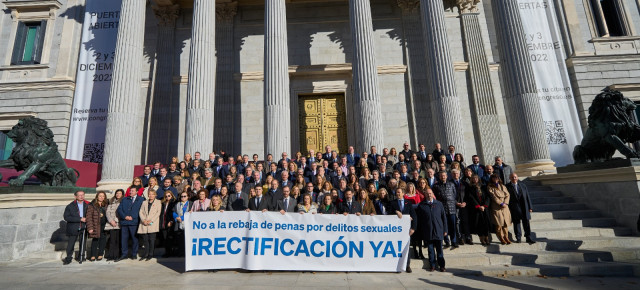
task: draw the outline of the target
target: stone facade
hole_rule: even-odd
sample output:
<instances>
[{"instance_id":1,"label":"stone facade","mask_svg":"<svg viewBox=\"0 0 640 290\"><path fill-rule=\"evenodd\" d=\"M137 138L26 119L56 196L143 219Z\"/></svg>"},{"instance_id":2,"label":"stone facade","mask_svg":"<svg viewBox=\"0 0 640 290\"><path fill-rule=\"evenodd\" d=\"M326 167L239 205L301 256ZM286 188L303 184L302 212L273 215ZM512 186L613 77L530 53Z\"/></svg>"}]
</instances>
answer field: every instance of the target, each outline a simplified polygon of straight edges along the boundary
<instances>
[{"instance_id":1,"label":"stone facade","mask_svg":"<svg viewBox=\"0 0 640 290\"><path fill-rule=\"evenodd\" d=\"M0 227L0 261L7 261L16 260L43 251L52 251L58 243L66 240L66 224L63 220L65 206L42 206L40 207L12 208L4 208L0 209L0 220L4 221Z\"/></svg>"},{"instance_id":2,"label":"stone facade","mask_svg":"<svg viewBox=\"0 0 640 290\"><path fill-rule=\"evenodd\" d=\"M448 131L430 129L436 124L451 124L453 132L461 128L464 152L467 158L474 154L491 155L501 152L508 164L514 162L513 126L507 126L508 114L502 97L506 84L503 78L493 5L496 0L443 0L437 15L443 15L441 32L446 32L449 59L444 62L452 64L446 104L459 104L460 116L452 123L433 115L434 99L432 87L434 80L426 56L425 40L421 26L426 14L421 11L419 3L437 2L412 0L371 0L372 41L377 68L384 147L400 147L406 140L414 147L423 142L430 149ZM0 117L32 114L49 121L61 151L65 152L72 106L84 0L28 1L29 9L6 0L0 3L5 14L0 15L0 81ZM265 54L265 19L264 0L217 0L216 32L217 77L210 98L215 98L215 114L211 136L215 149L224 149L231 154L258 153L262 159L265 149L264 76ZM361 128L356 127L357 106L353 76L354 46L350 22L349 1L297 1L286 1L286 25L289 75L291 152L300 150L298 97L310 94L343 94L345 99L348 143L357 145ZM154 86L164 91L155 95L168 100L156 108L168 116L170 133L162 150L149 150L150 145L162 142L156 138L143 138L140 156L132 164L146 163L184 154L187 119L190 56L193 19L192 1L154 0L147 2L140 96L147 99L145 108L138 109L145 114L142 135L156 136L155 130L166 126L149 126L154 77L165 82ZM626 36L601 37L596 14L588 0L549 0L556 4L559 28L567 56L567 63L583 128L586 124L587 111L592 99L604 86L613 85L632 99L640 101L640 29L640 15L637 0L621 0ZM22 16L48 20L42 65L9 65L15 39L16 23ZM476 96L492 97L496 111L489 116L500 132L493 142L482 141L481 115L489 112L473 103ZM167 24L156 19L157 6L180 5L173 33L173 48L166 43ZM480 70L485 82L473 84L472 78L483 63L470 63L469 58L483 51L488 68ZM474 13L472 22L461 19L461 13ZM472 23L474 27L465 30L464 23ZM471 41L469 33L480 37ZM487 143L500 149L485 148ZM483 156L486 163L494 156ZM173 84L165 84L170 75ZM168 52L174 56L159 55Z\"/></svg>"}]
</instances>

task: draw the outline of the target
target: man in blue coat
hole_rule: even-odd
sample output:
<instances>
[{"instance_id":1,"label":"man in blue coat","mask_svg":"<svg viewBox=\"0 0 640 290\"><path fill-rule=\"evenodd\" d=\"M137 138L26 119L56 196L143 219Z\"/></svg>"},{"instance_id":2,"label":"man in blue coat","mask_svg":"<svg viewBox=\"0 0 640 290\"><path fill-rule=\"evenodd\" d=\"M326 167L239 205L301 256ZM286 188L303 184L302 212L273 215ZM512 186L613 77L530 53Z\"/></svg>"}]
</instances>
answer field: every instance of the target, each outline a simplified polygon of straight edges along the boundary
<instances>
[{"instance_id":1,"label":"man in blue coat","mask_svg":"<svg viewBox=\"0 0 640 290\"><path fill-rule=\"evenodd\" d=\"M417 218L416 213L413 206L413 201L411 200L404 199L404 189L398 188L396 191L397 200L389 202L389 214L396 214L400 218L402 218L402 215L405 214L409 215L411 219L411 224L409 234L410 236L414 234L417 226ZM412 271L410 264L410 259L407 260L406 272L411 273ZM413 244L414 250L414 257L418 257L416 250L416 246L417 245ZM419 246L421 249L421 242Z\"/></svg>"},{"instance_id":2,"label":"man in blue coat","mask_svg":"<svg viewBox=\"0 0 640 290\"><path fill-rule=\"evenodd\" d=\"M117 214L119 218L121 230L121 249L122 253L121 257L115 260L116 262L128 257L128 243L130 237L133 241L132 248L132 253L131 260L136 259L139 246L136 236L139 223L139 213L144 197L137 195L137 189L132 186L130 196L124 198L117 209Z\"/></svg>"},{"instance_id":3,"label":"man in blue coat","mask_svg":"<svg viewBox=\"0 0 640 290\"><path fill-rule=\"evenodd\" d=\"M427 189L427 198L419 204L416 210L416 214L418 222L417 227L423 241L427 242L428 248L428 254L431 272L435 271L436 265L436 251L437 253L437 261L441 272L446 272L445 261L443 253L442 241L448 232L448 228L446 220L446 214L443 204L435 199L434 193L431 189Z\"/></svg>"}]
</instances>

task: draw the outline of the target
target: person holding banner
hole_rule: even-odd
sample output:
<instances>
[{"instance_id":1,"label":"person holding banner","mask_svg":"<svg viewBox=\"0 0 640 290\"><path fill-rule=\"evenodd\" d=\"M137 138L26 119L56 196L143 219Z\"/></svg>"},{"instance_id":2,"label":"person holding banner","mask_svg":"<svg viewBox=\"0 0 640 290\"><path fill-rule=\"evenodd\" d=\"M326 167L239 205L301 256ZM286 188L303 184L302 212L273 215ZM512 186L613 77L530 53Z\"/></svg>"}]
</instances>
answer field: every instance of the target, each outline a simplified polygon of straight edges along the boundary
<instances>
[{"instance_id":1,"label":"person holding banner","mask_svg":"<svg viewBox=\"0 0 640 290\"><path fill-rule=\"evenodd\" d=\"M191 209L190 212L205 211L207 211L210 206L211 201L208 197L207 199L208 193L207 189L202 188L197 192L198 198L198 200L194 201Z\"/></svg>"},{"instance_id":2,"label":"person holding banner","mask_svg":"<svg viewBox=\"0 0 640 290\"><path fill-rule=\"evenodd\" d=\"M337 209L335 205L333 203L333 199L332 195L324 195L321 203L318 208L318 213L323 214L335 214L337 213ZM336 194L337 196L337 192L336 190Z\"/></svg>"},{"instance_id":3,"label":"person holding banner","mask_svg":"<svg viewBox=\"0 0 640 290\"><path fill-rule=\"evenodd\" d=\"M283 187L282 191L283 193L283 198L282 200L278 200L276 206L276 211L278 211L282 214L285 214L287 212L295 212L297 208L298 205L296 200L290 196L291 189L287 187Z\"/></svg>"},{"instance_id":4,"label":"person holding banner","mask_svg":"<svg viewBox=\"0 0 640 290\"><path fill-rule=\"evenodd\" d=\"M66 229L66 233L68 237L68 241L66 251L67 256L62 264L67 265L71 263L76 240L84 241L82 238L78 239L79 235L84 235L84 230L86 227L86 213L90 203L84 199L85 193L84 191L76 191L74 194L75 200L66 206L64 213L64 219L67 223ZM82 257L81 253L78 257Z\"/></svg>"},{"instance_id":5,"label":"person holding banner","mask_svg":"<svg viewBox=\"0 0 640 290\"><path fill-rule=\"evenodd\" d=\"M427 191L427 198L419 204L416 210L418 232L420 233L420 237L427 245L429 262L430 266L429 271L432 272L436 270L436 261L441 272L446 272L442 241L446 237L448 232L447 219L447 215L444 207L442 203L436 200L433 190L429 189Z\"/></svg>"},{"instance_id":6,"label":"person holding banner","mask_svg":"<svg viewBox=\"0 0 640 290\"><path fill-rule=\"evenodd\" d=\"M302 203L298 205L298 212L301 214L309 213L314 214L318 213L317 212L317 204L312 201L312 198L310 194L306 193L303 194Z\"/></svg>"},{"instance_id":7,"label":"person holding banner","mask_svg":"<svg viewBox=\"0 0 640 290\"><path fill-rule=\"evenodd\" d=\"M369 197L369 195L368 191L364 189L360 189L358 196L362 211L361 213L365 215L372 215L370 216L376 215L376 212L375 207L373 203Z\"/></svg>"},{"instance_id":8,"label":"person holding banner","mask_svg":"<svg viewBox=\"0 0 640 290\"><path fill-rule=\"evenodd\" d=\"M183 220L184 222L184 214L190 211L193 203L189 201L189 197L188 193L184 192L180 194L180 200L175 204L173 212L173 218L175 222L174 226L174 230L176 235L175 238L179 244L179 248L178 252L180 256L184 255L185 251L184 236L184 230L185 226Z\"/></svg>"},{"instance_id":9,"label":"person holding banner","mask_svg":"<svg viewBox=\"0 0 640 290\"><path fill-rule=\"evenodd\" d=\"M218 195L211 197L211 202L209 207L208 210L211 211L218 211L223 212L226 210L226 206L224 205L222 201L222 197Z\"/></svg>"},{"instance_id":10,"label":"person holding banner","mask_svg":"<svg viewBox=\"0 0 640 290\"><path fill-rule=\"evenodd\" d=\"M396 191L396 201L390 203L389 210L390 208L389 214L396 214L401 219L403 214L408 214L411 219L411 228L409 232L409 236L413 236L417 227L417 218L415 210L413 206L414 205L413 200L405 199L405 190L399 187ZM421 241L416 241L412 237L411 241L414 249L414 257L418 257L418 254L416 250L416 244L421 245ZM407 263L406 272L411 273L412 271L410 264L410 259L407 259ZM422 257L422 250L420 246L420 254Z\"/></svg>"},{"instance_id":11,"label":"person holding banner","mask_svg":"<svg viewBox=\"0 0 640 290\"><path fill-rule=\"evenodd\" d=\"M351 214L355 214L360 217L362 210L361 204L354 199L354 194L352 190L353 189L347 188L344 193L344 201L340 204L340 208L339 213L340 213L346 216L346 215Z\"/></svg>"},{"instance_id":12,"label":"person holding banner","mask_svg":"<svg viewBox=\"0 0 640 290\"><path fill-rule=\"evenodd\" d=\"M262 187L256 185L255 190L256 196L252 198L250 198L249 203L249 207L245 210L248 211L255 211L255 210L264 212L268 211L272 209L271 204L272 206L272 202L269 196L264 196L263 194ZM277 183L276 179L273 181Z\"/></svg>"}]
</instances>

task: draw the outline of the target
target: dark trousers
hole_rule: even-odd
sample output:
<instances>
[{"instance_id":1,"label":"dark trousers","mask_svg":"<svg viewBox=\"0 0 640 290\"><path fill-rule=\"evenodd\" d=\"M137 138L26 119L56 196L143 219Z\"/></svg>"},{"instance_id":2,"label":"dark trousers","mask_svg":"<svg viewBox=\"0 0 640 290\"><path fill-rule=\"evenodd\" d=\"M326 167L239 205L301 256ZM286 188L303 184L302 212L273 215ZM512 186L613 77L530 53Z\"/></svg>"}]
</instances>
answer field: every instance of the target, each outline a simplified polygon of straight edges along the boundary
<instances>
[{"instance_id":1,"label":"dark trousers","mask_svg":"<svg viewBox=\"0 0 640 290\"><path fill-rule=\"evenodd\" d=\"M68 241L66 251L67 256L65 257L68 259L72 259L73 257L74 249L76 241L81 242L82 242L81 236L82 232L80 232L80 235L76 235L66 236L68 237Z\"/></svg>"},{"instance_id":2,"label":"dark trousers","mask_svg":"<svg viewBox=\"0 0 640 290\"><path fill-rule=\"evenodd\" d=\"M457 223L457 238L464 241L465 240L471 240L471 238L468 220L468 215L467 208L460 208L459 210L458 208Z\"/></svg>"},{"instance_id":3,"label":"dark trousers","mask_svg":"<svg viewBox=\"0 0 640 290\"><path fill-rule=\"evenodd\" d=\"M170 229L163 229L160 231L161 233L162 244L165 249L165 255L169 256L174 254L174 243L173 239L174 239L172 230Z\"/></svg>"},{"instance_id":4,"label":"dark trousers","mask_svg":"<svg viewBox=\"0 0 640 290\"><path fill-rule=\"evenodd\" d=\"M109 234L109 249L106 256L109 259L115 259L119 257L120 257L120 250L121 238L120 234L121 230L119 229L114 229L107 231Z\"/></svg>"},{"instance_id":5,"label":"dark trousers","mask_svg":"<svg viewBox=\"0 0 640 290\"><path fill-rule=\"evenodd\" d=\"M450 240L452 244L457 245L457 232L456 228L457 220L457 215L455 214L447 214L446 217L447 226L449 230L448 234L444 238L445 243L448 244Z\"/></svg>"},{"instance_id":6,"label":"dark trousers","mask_svg":"<svg viewBox=\"0 0 640 290\"><path fill-rule=\"evenodd\" d=\"M128 243L130 236L133 242L132 247L132 255L133 257L137 257L138 248L139 248L138 240L136 236L136 234L138 226L121 226L121 242L122 256L124 257L128 256Z\"/></svg>"},{"instance_id":7,"label":"dark trousers","mask_svg":"<svg viewBox=\"0 0 640 290\"><path fill-rule=\"evenodd\" d=\"M101 234L100 238L93 238L91 244L90 257L99 257L104 255L104 251L107 241L107 234L104 230Z\"/></svg>"},{"instance_id":8,"label":"dark trousers","mask_svg":"<svg viewBox=\"0 0 640 290\"><path fill-rule=\"evenodd\" d=\"M515 236L517 240L521 240L522 234L521 223L524 230L524 234L525 238L530 238L531 231L530 228L530 224L529 220L525 218L526 219L518 220L514 220L513 222L514 226L514 230Z\"/></svg>"},{"instance_id":9,"label":"dark trousers","mask_svg":"<svg viewBox=\"0 0 640 290\"><path fill-rule=\"evenodd\" d=\"M443 253L443 248L442 241L440 240L431 240L427 242L428 250L428 255L430 266L430 267L435 268L436 266L436 260L437 260L437 264L442 268L446 267L445 266L445 261ZM437 253L437 259L436 257L436 251Z\"/></svg>"},{"instance_id":10,"label":"dark trousers","mask_svg":"<svg viewBox=\"0 0 640 290\"><path fill-rule=\"evenodd\" d=\"M178 251L176 254L181 257L185 255L185 250L184 231L182 230L176 230L174 234L175 234L175 240L177 241L178 247Z\"/></svg>"},{"instance_id":11,"label":"dark trousers","mask_svg":"<svg viewBox=\"0 0 640 290\"><path fill-rule=\"evenodd\" d=\"M142 256L145 257L153 257L154 253L156 237L156 233L150 233L146 234L142 234L143 240L143 244L146 251L145 255Z\"/></svg>"}]
</instances>

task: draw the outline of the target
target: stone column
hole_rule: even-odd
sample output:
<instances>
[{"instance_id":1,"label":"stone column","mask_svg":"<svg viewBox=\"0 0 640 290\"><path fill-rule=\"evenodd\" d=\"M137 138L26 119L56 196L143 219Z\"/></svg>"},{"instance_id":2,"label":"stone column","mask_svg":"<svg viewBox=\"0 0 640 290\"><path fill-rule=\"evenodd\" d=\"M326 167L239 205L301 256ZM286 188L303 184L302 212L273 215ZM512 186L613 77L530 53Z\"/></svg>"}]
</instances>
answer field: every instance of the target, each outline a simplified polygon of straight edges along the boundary
<instances>
[{"instance_id":1,"label":"stone column","mask_svg":"<svg viewBox=\"0 0 640 290\"><path fill-rule=\"evenodd\" d=\"M172 136L171 128L171 124L176 121L171 111L173 108L172 104L173 72L175 37L175 22L179 15L180 11L179 5L172 5L170 6L155 6L153 7L158 23L157 49L156 54L157 66L154 84L155 82L151 122L150 127L148 157L147 163L158 161L165 162L170 160L170 146L172 138L177 138L177 136Z\"/></svg>"},{"instance_id":2,"label":"stone column","mask_svg":"<svg viewBox=\"0 0 640 290\"><path fill-rule=\"evenodd\" d=\"M493 0L492 5L500 54L500 61L504 86L503 92L512 141L515 150L514 154L516 165L516 171L523 176L531 176L541 171L554 169L545 136L545 130L539 102L533 70L529 58L524 31L517 1L509 0Z\"/></svg>"},{"instance_id":3,"label":"stone column","mask_svg":"<svg viewBox=\"0 0 640 290\"><path fill-rule=\"evenodd\" d=\"M460 15L462 24L463 36L466 53L469 64L469 79L471 83L472 97L472 104L475 110L473 115L476 132L479 132L479 138L476 138L479 150L478 154L485 163L491 162L495 156L504 156L504 150L502 137L491 78L489 65L481 30L477 6L480 0L456 0Z\"/></svg>"},{"instance_id":4,"label":"stone column","mask_svg":"<svg viewBox=\"0 0 640 290\"><path fill-rule=\"evenodd\" d=\"M413 105L413 114L414 118L417 143L425 143L429 149L435 142L433 131L433 123L431 113L431 101L429 97L428 75L425 65L425 51L421 25L419 0L397 0L399 6L402 10L403 36L404 40L406 63L408 67L407 76L406 80L408 85L411 101Z\"/></svg>"},{"instance_id":5,"label":"stone column","mask_svg":"<svg viewBox=\"0 0 640 290\"><path fill-rule=\"evenodd\" d=\"M361 152L369 149L370 146L376 146L381 149L385 144L384 140L381 107L379 93L377 68L373 35L373 31L370 2L369 0L349 0L350 18L350 24L353 47L353 59L352 70L353 74L354 112L354 120L356 132L356 148Z\"/></svg>"},{"instance_id":6,"label":"stone column","mask_svg":"<svg viewBox=\"0 0 640 290\"><path fill-rule=\"evenodd\" d=\"M443 143L443 147L450 145L454 145L459 153L465 154L464 133L461 122L461 115L460 104L456 90L453 64L450 53L450 47L447 34L444 13L443 0L421 0L420 6L422 17L422 29L424 37L427 69L430 80L430 91L432 99L431 110L433 118L433 126L435 138L437 142Z\"/></svg>"},{"instance_id":7,"label":"stone column","mask_svg":"<svg viewBox=\"0 0 640 290\"><path fill-rule=\"evenodd\" d=\"M144 62L143 55L145 20L146 0L123 0L121 10L115 54L113 74L110 91L102 173L102 178L98 185L98 190L114 190L118 188L124 188L130 184L133 177L134 165L139 164L141 160L140 156L142 147L142 131L144 116L144 100L141 94L142 67Z\"/></svg>"},{"instance_id":8,"label":"stone column","mask_svg":"<svg viewBox=\"0 0 640 290\"><path fill-rule=\"evenodd\" d=\"M265 157L269 153L279 157L282 152L288 152L290 155L291 141L290 104L290 94L288 64L287 26L286 15L286 7L285 0L265 0L265 21L264 44L264 128Z\"/></svg>"},{"instance_id":9,"label":"stone column","mask_svg":"<svg viewBox=\"0 0 640 290\"><path fill-rule=\"evenodd\" d=\"M237 2L232 2L228 3L218 3L216 9L216 42L217 68L216 79L215 110L214 149L232 153L237 152L234 147L235 133L239 129L235 127L235 117L241 113L236 106L237 99L234 94L235 81L233 75L235 71L234 32L234 18L237 12Z\"/></svg>"},{"instance_id":10,"label":"stone column","mask_svg":"<svg viewBox=\"0 0 640 290\"><path fill-rule=\"evenodd\" d=\"M185 147L185 153L193 154L198 151L205 156L212 151L213 147L214 109L214 104L216 72L216 57L213 51L215 44L215 20L216 16L215 1L207 0L194 0L191 43L190 52L188 78L186 122Z\"/></svg>"}]
</instances>

